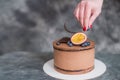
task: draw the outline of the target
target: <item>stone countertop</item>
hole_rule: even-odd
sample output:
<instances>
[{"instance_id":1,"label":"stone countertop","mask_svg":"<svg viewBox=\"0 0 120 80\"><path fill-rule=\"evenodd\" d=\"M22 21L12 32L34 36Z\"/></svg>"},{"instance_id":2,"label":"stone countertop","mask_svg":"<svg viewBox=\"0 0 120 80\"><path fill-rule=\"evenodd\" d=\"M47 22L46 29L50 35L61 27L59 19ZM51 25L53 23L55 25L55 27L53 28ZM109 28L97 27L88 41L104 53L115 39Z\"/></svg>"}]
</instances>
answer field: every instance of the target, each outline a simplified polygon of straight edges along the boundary
<instances>
[{"instance_id":1,"label":"stone countertop","mask_svg":"<svg viewBox=\"0 0 120 80\"><path fill-rule=\"evenodd\" d=\"M52 59L53 55L52 53L42 53L36 54L38 53L24 52L10 52L12 53L8 53L0 55L0 80L58 80L56 79L51 77L44 73L43 69L41 68L43 68L43 64L50 59ZM120 54L101 53L97 53L96 56L96 58L104 62L107 66L107 71L104 73L105 74L95 79L92 80L120 80L120 64L119 57L120 59Z\"/></svg>"}]
</instances>

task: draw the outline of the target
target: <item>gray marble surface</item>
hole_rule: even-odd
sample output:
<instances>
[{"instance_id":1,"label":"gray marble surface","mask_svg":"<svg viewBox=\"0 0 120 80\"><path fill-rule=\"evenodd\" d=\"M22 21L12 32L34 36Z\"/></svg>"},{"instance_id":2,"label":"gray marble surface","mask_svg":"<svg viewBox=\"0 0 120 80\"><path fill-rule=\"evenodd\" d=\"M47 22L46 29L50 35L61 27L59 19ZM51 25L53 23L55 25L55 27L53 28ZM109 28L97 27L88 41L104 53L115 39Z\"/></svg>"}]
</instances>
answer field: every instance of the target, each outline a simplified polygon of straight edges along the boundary
<instances>
[{"instance_id":1,"label":"gray marble surface","mask_svg":"<svg viewBox=\"0 0 120 80\"><path fill-rule=\"evenodd\" d=\"M53 58L53 53L49 52L51 53L41 53L41 54L26 52L10 52L12 53L8 53L1 55L0 56L0 80L58 80L49 76L45 73L44 72L42 68L43 68L43 64L47 61ZM107 71L101 76L97 78L91 80L120 80L120 63L119 58L120 60L120 54L103 53L102 52L100 53L96 53L96 58L102 61L106 64L107 68Z\"/></svg>"}]
</instances>

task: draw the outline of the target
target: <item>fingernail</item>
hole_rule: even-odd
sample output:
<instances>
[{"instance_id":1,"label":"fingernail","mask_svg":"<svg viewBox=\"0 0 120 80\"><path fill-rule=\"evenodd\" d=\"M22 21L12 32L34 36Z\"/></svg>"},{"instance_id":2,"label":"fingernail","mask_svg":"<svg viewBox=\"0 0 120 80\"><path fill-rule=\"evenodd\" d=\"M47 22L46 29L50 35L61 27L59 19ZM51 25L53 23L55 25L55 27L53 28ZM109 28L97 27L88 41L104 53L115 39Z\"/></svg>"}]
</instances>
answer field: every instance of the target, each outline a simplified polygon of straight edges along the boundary
<instances>
[{"instance_id":1,"label":"fingernail","mask_svg":"<svg viewBox=\"0 0 120 80\"><path fill-rule=\"evenodd\" d=\"M86 26L84 26L83 29L83 31L86 31Z\"/></svg>"},{"instance_id":2,"label":"fingernail","mask_svg":"<svg viewBox=\"0 0 120 80\"><path fill-rule=\"evenodd\" d=\"M94 26L90 25L90 29L91 28Z\"/></svg>"}]
</instances>

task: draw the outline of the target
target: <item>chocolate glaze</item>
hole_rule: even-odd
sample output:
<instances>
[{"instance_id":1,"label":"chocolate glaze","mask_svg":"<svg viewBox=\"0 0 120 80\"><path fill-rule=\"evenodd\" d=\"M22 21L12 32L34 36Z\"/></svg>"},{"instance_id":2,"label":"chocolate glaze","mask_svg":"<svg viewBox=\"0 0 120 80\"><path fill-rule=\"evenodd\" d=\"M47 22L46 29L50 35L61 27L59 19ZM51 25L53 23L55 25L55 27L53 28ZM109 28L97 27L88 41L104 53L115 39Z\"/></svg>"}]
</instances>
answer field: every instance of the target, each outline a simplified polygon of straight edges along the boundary
<instances>
[{"instance_id":1,"label":"chocolate glaze","mask_svg":"<svg viewBox=\"0 0 120 80\"><path fill-rule=\"evenodd\" d=\"M95 48L95 44L94 41L87 39L88 42L90 42L90 46L84 47L83 47L79 45L75 46L77 45L74 45L71 47L68 46L66 42L70 40L70 38L64 38L66 37L62 38L61 40L57 40L53 42L53 48L58 50L65 51L80 51L87 50ZM55 44L58 42L61 42L60 45ZM66 40L65 41L65 39L66 39Z\"/></svg>"}]
</instances>

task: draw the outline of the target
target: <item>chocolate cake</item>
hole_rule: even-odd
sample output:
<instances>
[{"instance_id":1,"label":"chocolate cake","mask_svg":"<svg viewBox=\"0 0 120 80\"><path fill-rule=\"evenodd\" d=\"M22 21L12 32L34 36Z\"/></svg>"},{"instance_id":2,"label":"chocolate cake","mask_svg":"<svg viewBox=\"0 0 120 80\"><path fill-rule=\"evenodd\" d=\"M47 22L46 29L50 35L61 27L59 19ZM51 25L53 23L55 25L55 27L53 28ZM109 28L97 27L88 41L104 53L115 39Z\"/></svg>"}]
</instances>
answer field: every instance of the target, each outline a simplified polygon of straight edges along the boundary
<instances>
[{"instance_id":1,"label":"chocolate cake","mask_svg":"<svg viewBox=\"0 0 120 80\"><path fill-rule=\"evenodd\" d=\"M95 49L95 45L94 41L93 41L89 39L88 39L85 41L89 43L89 45L85 46L86 45L82 45L85 44L86 43L81 44L81 45L70 45L70 38L66 37L63 38L59 40L55 40L53 43L54 53L54 67L56 71L60 72L60 73L73 75L78 74L82 74L87 73L93 70L94 68L94 63Z\"/></svg>"}]
</instances>

